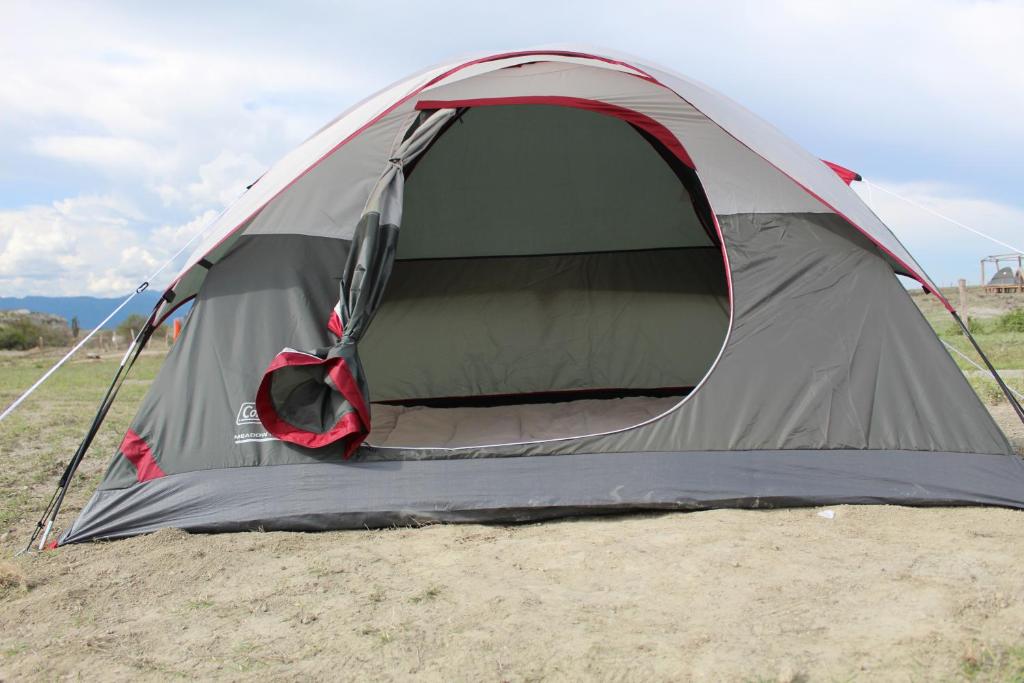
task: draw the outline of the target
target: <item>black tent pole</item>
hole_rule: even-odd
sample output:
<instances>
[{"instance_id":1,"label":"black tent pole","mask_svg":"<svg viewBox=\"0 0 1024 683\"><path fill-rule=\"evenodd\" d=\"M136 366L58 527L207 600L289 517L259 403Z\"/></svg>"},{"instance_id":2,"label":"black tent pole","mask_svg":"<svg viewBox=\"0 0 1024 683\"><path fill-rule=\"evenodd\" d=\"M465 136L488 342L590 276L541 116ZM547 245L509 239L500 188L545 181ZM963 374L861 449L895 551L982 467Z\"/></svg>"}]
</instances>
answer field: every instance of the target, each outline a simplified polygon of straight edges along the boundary
<instances>
[{"instance_id":1,"label":"black tent pole","mask_svg":"<svg viewBox=\"0 0 1024 683\"><path fill-rule=\"evenodd\" d=\"M1005 383L1002 378L980 346L956 311L951 310L950 313L983 361L1019 418L1024 424L1024 410L1017 398Z\"/></svg>"},{"instance_id":2,"label":"black tent pole","mask_svg":"<svg viewBox=\"0 0 1024 683\"><path fill-rule=\"evenodd\" d=\"M64 499L71 480L109 411L124 380L151 336L154 328L148 321L133 342L134 350L130 347L121 362L105 394L86 434L61 476L54 494L39 520L23 552L30 550L36 539L42 534L39 544L39 550L43 549Z\"/></svg>"}]
</instances>

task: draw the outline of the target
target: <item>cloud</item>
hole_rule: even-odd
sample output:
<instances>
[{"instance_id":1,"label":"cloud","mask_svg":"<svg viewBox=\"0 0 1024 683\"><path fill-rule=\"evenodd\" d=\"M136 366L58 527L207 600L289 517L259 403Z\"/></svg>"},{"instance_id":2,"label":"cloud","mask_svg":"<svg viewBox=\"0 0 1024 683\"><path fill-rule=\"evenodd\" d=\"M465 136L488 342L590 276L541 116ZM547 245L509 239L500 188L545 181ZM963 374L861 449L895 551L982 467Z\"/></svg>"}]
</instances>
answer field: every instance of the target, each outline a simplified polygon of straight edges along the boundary
<instances>
[{"instance_id":1,"label":"cloud","mask_svg":"<svg viewBox=\"0 0 1024 683\"><path fill-rule=\"evenodd\" d=\"M210 161L200 166L198 170L199 180L179 185L165 184L154 188L166 205L187 204L195 211L205 206L225 206L233 200L265 171L266 167L250 154L240 154L224 151Z\"/></svg>"},{"instance_id":2,"label":"cloud","mask_svg":"<svg viewBox=\"0 0 1024 683\"><path fill-rule=\"evenodd\" d=\"M110 136L67 136L55 135L33 139L31 148L39 154L74 163L96 166L104 169L132 171L142 169L153 173L168 167L170 159L150 145L135 139Z\"/></svg>"},{"instance_id":3,"label":"cloud","mask_svg":"<svg viewBox=\"0 0 1024 683\"><path fill-rule=\"evenodd\" d=\"M497 22L487 3L453 0L442 14L429 4L405 3L397 21L393 5L371 3L334 5L313 0L278 5L111 3L66 1L56 9L47 3L0 3L0 158L18 160L0 173L0 287L7 294L55 288L65 292L113 291L134 285L145 264L159 261L192 223L227 202L290 149L353 102L426 65L477 50L497 51L563 41L609 46L661 63L705 82L750 107L819 156L835 160L983 229L1020 231L1022 172L1017 158L1024 144L1019 118L1024 99L1024 4L1010 1L866 0L859 2L729 0L713 3L645 2L523 2ZM875 194L876 207L938 282L973 275L977 258L1002 249ZM76 259L103 265L93 273Z\"/></svg>"},{"instance_id":4,"label":"cloud","mask_svg":"<svg viewBox=\"0 0 1024 683\"><path fill-rule=\"evenodd\" d=\"M123 8L69 3L56 12L29 6L3 8L0 23L0 150L0 156L33 155L67 166L69 175L87 168L99 172L141 206L175 207L185 214L223 203L337 111L366 92L374 82L368 69L351 69L341 60L310 58L293 50L270 53L229 33L212 42L196 41L190 33L175 33L169 26L144 26L148 21Z\"/></svg>"},{"instance_id":5,"label":"cloud","mask_svg":"<svg viewBox=\"0 0 1024 683\"><path fill-rule=\"evenodd\" d=\"M134 204L112 196L79 196L43 205L34 205L15 210L0 211L0 295L19 296L28 294L117 296L127 293L148 277L216 214L212 209L183 224L153 227ZM168 282L176 273L172 267L163 272L153 284L157 286Z\"/></svg>"}]
</instances>

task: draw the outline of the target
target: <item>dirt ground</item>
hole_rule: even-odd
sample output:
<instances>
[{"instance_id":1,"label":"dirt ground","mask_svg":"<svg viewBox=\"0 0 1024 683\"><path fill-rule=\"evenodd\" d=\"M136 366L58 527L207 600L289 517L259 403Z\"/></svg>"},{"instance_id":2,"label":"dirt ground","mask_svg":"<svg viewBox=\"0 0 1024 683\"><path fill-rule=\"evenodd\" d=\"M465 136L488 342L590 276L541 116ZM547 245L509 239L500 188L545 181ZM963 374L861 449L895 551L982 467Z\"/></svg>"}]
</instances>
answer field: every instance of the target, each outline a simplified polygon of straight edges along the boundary
<instances>
[{"instance_id":1,"label":"dirt ground","mask_svg":"<svg viewBox=\"0 0 1024 683\"><path fill-rule=\"evenodd\" d=\"M875 506L833 508L834 519L818 516L819 509L708 512L591 519L511 527L461 526L318 534L266 533L196 536L173 530L123 541L73 547L21 558L6 566L8 587L0 608L0 671L5 679L119 679L189 677L234 679L443 680L887 680L1020 680L1024 666L1024 513L993 509L919 509Z\"/></svg>"},{"instance_id":2,"label":"dirt ground","mask_svg":"<svg viewBox=\"0 0 1024 683\"><path fill-rule=\"evenodd\" d=\"M1024 513L997 508L919 509L883 506L833 507L834 518L820 516L821 509L705 512L592 518L518 526L438 526L380 531L195 535L169 530L143 537L11 557L23 545L60 472L62 459L75 447L116 357L75 362L0 428L0 680L160 680L189 677L225 680L562 680L921 681L939 680L1024 681ZM158 353L141 360L68 498L62 522L67 525L91 493L162 357ZM31 356L0 357L0 403L5 404L51 361ZM1006 402L989 407L1019 448L1024 442L1024 431Z\"/></svg>"}]
</instances>

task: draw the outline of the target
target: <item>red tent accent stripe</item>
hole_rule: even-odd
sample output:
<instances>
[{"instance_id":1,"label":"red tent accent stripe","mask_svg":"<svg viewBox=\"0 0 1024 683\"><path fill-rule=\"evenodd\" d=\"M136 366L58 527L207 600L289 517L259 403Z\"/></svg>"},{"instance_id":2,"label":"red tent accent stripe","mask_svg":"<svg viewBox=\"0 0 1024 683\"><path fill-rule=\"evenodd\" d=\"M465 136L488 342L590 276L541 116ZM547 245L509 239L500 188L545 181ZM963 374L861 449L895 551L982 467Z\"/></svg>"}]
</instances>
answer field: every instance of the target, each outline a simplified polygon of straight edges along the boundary
<instances>
[{"instance_id":1,"label":"red tent accent stripe","mask_svg":"<svg viewBox=\"0 0 1024 683\"><path fill-rule=\"evenodd\" d=\"M327 326L328 330L332 333L340 340L344 335L343 329L340 318L336 310L332 310Z\"/></svg>"},{"instance_id":2,"label":"red tent accent stripe","mask_svg":"<svg viewBox=\"0 0 1024 683\"><path fill-rule=\"evenodd\" d=\"M327 376L339 391L349 402L353 406L366 427L370 428L370 412L366 402L360 391L357 383L344 359L340 358L335 362L328 362Z\"/></svg>"},{"instance_id":3,"label":"red tent accent stripe","mask_svg":"<svg viewBox=\"0 0 1024 683\"><path fill-rule=\"evenodd\" d=\"M832 170L848 185L855 181L861 181L862 177L859 173L829 161L822 159L821 161Z\"/></svg>"},{"instance_id":4,"label":"red tent accent stripe","mask_svg":"<svg viewBox=\"0 0 1024 683\"><path fill-rule=\"evenodd\" d=\"M120 450L125 456L137 469L137 481L143 482L165 476L165 474L154 459L152 451L143 439L129 428L120 446Z\"/></svg>"}]
</instances>

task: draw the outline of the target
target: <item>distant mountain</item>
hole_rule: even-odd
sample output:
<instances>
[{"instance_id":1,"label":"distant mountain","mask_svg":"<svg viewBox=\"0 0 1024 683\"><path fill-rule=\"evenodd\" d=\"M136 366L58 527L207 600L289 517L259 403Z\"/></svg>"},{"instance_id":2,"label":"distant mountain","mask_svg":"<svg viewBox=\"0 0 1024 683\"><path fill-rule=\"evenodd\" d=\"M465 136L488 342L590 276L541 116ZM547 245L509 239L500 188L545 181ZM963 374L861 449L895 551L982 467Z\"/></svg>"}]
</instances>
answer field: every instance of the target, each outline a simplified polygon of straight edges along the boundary
<instances>
[{"instance_id":1,"label":"distant mountain","mask_svg":"<svg viewBox=\"0 0 1024 683\"><path fill-rule=\"evenodd\" d=\"M126 296L118 298L101 298L85 296L71 297L30 296L24 297L0 297L0 310L26 309L32 312L53 314L65 318L68 322L77 315L81 329L90 329L96 326L124 300ZM146 291L134 298L106 327L113 327L133 313L148 315L155 306L160 294L155 291Z\"/></svg>"}]
</instances>

